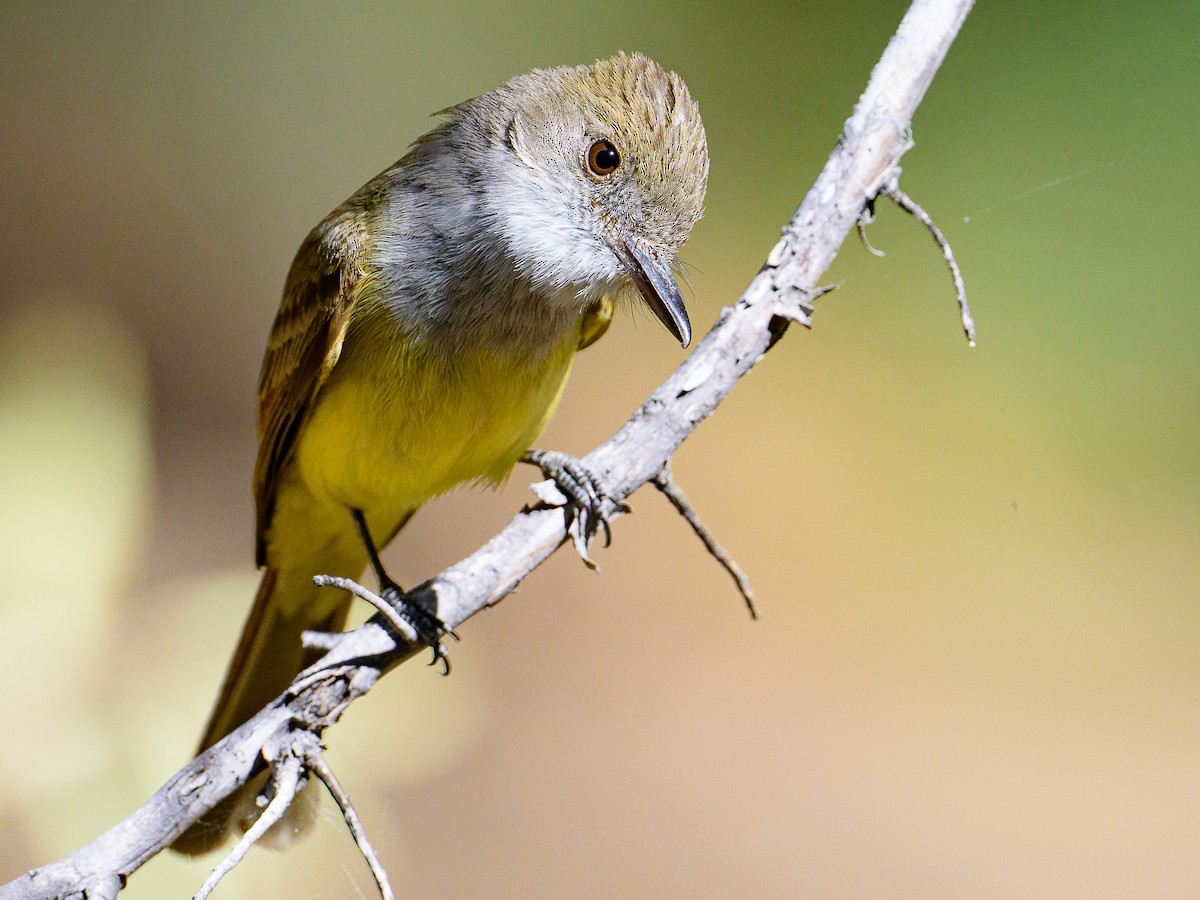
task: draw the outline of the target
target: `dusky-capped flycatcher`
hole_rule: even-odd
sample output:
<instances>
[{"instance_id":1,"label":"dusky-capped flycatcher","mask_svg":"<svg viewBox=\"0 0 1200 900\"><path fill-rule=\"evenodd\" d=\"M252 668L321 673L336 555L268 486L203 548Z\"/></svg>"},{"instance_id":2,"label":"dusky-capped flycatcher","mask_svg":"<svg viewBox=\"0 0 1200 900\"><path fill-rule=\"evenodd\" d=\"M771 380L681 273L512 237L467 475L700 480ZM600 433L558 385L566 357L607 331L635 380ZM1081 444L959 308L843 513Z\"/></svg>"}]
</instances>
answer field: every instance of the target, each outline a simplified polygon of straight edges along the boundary
<instances>
[{"instance_id":1,"label":"dusky-capped flycatcher","mask_svg":"<svg viewBox=\"0 0 1200 900\"><path fill-rule=\"evenodd\" d=\"M557 404L576 352L603 335L621 298L640 298L685 347L691 338L689 321L672 272L677 252L700 215L709 169L705 135L697 108L683 81L641 54L621 55L588 66L536 70L446 111L444 122L416 141L410 152L339 206L307 236L294 259L267 346L258 392L259 448L253 483L257 510L257 562L263 569L261 584L201 745L207 748L267 704L316 656L301 647L301 632L342 629L350 602L343 592L313 586L317 573L357 577L369 561L363 530L376 547L385 546L425 501L465 481L500 482L537 437ZM196 824L174 846L190 854L208 851L254 818L229 801ZM304 817L300 810L274 832L299 833Z\"/></svg>"}]
</instances>

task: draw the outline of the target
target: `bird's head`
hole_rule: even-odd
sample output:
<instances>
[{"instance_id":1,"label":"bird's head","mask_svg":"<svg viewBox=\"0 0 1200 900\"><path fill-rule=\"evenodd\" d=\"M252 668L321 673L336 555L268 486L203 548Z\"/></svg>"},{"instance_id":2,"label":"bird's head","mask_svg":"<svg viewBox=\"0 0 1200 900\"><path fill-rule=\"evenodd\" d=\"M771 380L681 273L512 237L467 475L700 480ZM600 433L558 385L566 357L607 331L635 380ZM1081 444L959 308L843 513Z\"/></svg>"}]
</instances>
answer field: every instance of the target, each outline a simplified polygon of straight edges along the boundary
<instances>
[{"instance_id":1,"label":"bird's head","mask_svg":"<svg viewBox=\"0 0 1200 900\"><path fill-rule=\"evenodd\" d=\"M657 317L685 347L692 331L672 270L678 251L701 214L708 169L707 146L698 109L682 80L641 54L621 54L590 66L533 71L455 109L464 122L473 120L488 164L480 168L483 222L499 237L516 269L540 294L584 306L603 296L636 291Z\"/></svg>"}]
</instances>

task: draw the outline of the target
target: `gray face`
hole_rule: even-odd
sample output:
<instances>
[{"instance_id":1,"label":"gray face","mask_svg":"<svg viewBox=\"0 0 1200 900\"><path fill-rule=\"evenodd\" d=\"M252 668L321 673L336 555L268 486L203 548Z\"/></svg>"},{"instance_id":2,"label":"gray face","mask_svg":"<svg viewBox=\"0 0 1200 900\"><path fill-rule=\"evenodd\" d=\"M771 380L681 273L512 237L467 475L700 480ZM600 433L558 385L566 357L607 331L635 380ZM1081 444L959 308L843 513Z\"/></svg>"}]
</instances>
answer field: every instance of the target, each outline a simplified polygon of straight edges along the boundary
<instances>
[{"instance_id":1,"label":"gray face","mask_svg":"<svg viewBox=\"0 0 1200 900\"><path fill-rule=\"evenodd\" d=\"M681 80L645 58L620 56L589 67L540 71L520 77L462 107L462 125L489 133L483 207L516 268L541 292L577 306L635 288L655 314L685 346L690 338L690 327L671 270L676 253L700 215L708 169L705 137L697 110Z\"/></svg>"}]
</instances>

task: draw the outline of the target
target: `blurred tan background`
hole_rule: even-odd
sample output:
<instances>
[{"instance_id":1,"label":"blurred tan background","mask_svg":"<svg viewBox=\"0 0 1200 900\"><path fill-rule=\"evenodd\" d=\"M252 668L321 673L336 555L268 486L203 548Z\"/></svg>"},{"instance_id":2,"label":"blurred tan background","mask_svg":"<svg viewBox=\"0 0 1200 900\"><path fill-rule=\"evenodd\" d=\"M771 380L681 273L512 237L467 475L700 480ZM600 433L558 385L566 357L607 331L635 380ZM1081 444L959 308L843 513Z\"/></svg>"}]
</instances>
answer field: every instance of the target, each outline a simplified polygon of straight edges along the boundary
<instances>
[{"instance_id":1,"label":"blurred tan background","mask_svg":"<svg viewBox=\"0 0 1200 900\"><path fill-rule=\"evenodd\" d=\"M763 619L751 623L726 578L656 494L637 494L596 576L563 552L499 607L464 626L449 680L418 664L393 674L327 740L401 897L1200 897L1200 335L1195 171L1200 6L981 3L919 110L902 183L942 224L960 256L979 328L979 348L966 348L941 258L918 225L883 205L871 235L884 260L847 241L809 333L793 332L679 453L675 472L703 516L754 578ZM307 229L432 125L427 115L535 66L588 62L621 49L645 51L685 76L704 114L713 159L707 213L683 254L693 268L692 318L700 334L752 276L822 163L907 3L744 4L564 1L412 8L401 3L94 5L9 0L0 7L0 676L7 696L0 753L0 881L72 850L128 814L188 758L252 594L253 401L259 357L291 256ZM625 319L581 360L544 445L582 453L609 434L682 355L646 316ZM221 897L372 897L370 878L331 806L317 836L286 856L259 851L218 890ZM458 492L424 510L388 555L401 582L418 582L473 549L525 501L532 472L520 470L502 493ZM189 897L211 866L163 855L132 878L130 898Z\"/></svg>"}]
</instances>

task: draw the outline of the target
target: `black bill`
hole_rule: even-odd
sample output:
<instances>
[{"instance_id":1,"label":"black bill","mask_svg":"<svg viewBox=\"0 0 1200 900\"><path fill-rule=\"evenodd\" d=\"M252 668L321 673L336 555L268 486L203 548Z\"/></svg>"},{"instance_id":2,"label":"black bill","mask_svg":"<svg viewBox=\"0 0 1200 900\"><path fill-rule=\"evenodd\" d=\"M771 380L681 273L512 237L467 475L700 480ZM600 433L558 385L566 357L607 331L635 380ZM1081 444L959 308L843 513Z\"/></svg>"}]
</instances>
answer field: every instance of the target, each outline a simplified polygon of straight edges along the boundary
<instances>
[{"instance_id":1,"label":"black bill","mask_svg":"<svg viewBox=\"0 0 1200 900\"><path fill-rule=\"evenodd\" d=\"M685 349L691 341L691 327L680 291L668 265L654 257L651 252L635 241L625 242L631 275L644 300L657 317L680 342Z\"/></svg>"}]
</instances>

